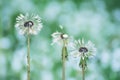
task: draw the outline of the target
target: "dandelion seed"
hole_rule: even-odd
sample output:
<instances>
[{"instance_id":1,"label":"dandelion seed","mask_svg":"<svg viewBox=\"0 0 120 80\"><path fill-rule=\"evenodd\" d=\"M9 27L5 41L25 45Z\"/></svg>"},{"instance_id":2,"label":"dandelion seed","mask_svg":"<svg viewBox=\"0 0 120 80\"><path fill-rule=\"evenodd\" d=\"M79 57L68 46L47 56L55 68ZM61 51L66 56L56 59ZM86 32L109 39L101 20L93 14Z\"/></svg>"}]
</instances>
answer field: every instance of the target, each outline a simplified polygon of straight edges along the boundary
<instances>
[{"instance_id":1,"label":"dandelion seed","mask_svg":"<svg viewBox=\"0 0 120 80\"><path fill-rule=\"evenodd\" d=\"M62 29L63 29L63 26L61 25L58 26Z\"/></svg>"}]
</instances>

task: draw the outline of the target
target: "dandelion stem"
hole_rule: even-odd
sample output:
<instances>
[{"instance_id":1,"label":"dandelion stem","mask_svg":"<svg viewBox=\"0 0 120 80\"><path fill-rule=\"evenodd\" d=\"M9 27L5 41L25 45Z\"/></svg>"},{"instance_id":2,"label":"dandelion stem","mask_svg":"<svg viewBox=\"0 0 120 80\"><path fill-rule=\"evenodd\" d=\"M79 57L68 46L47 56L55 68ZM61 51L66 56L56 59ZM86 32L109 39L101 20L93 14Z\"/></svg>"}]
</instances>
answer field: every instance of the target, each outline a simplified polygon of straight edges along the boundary
<instances>
[{"instance_id":1,"label":"dandelion stem","mask_svg":"<svg viewBox=\"0 0 120 80\"><path fill-rule=\"evenodd\" d=\"M81 67L82 65L82 80L85 80L85 71L84 73L85 70L85 65L86 67L85 63L86 65L85 56L84 59L81 57L82 62ZM84 52L83 55L84 57Z\"/></svg>"},{"instance_id":2,"label":"dandelion stem","mask_svg":"<svg viewBox=\"0 0 120 80\"><path fill-rule=\"evenodd\" d=\"M65 54L63 52L62 64L62 80L65 80Z\"/></svg>"},{"instance_id":3,"label":"dandelion stem","mask_svg":"<svg viewBox=\"0 0 120 80\"><path fill-rule=\"evenodd\" d=\"M65 41L63 41L64 43L62 50L62 80L65 80L65 63L66 57L65 59L66 50Z\"/></svg>"},{"instance_id":4,"label":"dandelion stem","mask_svg":"<svg viewBox=\"0 0 120 80\"><path fill-rule=\"evenodd\" d=\"M84 69L84 64L82 67L82 80L85 80L85 76Z\"/></svg>"},{"instance_id":5,"label":"dandelion stem","mask_svg":"<svg viewBox=\"0 0 120 80\"><path fill-rule=\"evenodd\" d=\"M28 33L27 40L27 80L30 80L30 37Z\"/></svg>"}]
</instances>

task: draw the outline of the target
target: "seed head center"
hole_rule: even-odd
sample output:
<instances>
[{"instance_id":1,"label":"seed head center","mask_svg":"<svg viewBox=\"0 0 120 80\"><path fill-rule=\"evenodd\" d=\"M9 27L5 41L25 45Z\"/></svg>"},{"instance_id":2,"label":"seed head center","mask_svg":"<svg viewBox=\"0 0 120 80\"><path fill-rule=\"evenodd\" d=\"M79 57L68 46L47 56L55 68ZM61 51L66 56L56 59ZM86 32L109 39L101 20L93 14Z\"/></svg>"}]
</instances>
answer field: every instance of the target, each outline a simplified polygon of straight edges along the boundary
<instances>
[{"instance_id":1,"label":"seed head center","mask_svg":"<svg viewBox=\"0 0 120 80\"><path fill-rule=\"evenodd\" d=\"M79 50L79 52L85 53L89 51L88 50L86 47L80 47Z\"/></svg>"},{"instance_id":2,"label":"seed head center","mask_svg":"<svg viewBox=\"0 0 120 80\"><path fill-rule=\"evenodd\" d=\"M24 23L24 27L31 27L35 24L31 21L28 21Z\"/></svg>"},{"instance_id":3,"label":"seed head center","mask_svg":"<svg viewBox=\"0 0 120 80\"><path fill-rule=\"evenodd\" d=\"M60 35L62 39L67 39L68 37L68 35L63 33L63 34Z\"/></svg>"}]
</instances>

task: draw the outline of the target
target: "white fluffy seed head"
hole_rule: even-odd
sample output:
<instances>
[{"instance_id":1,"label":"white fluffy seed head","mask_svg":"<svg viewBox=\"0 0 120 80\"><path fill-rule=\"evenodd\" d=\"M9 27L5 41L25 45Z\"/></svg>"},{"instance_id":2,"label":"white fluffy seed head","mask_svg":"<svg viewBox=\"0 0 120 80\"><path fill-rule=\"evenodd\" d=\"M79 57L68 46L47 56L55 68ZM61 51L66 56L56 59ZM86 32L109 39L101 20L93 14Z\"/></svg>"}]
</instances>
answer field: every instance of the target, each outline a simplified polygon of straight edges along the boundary
<instances>
[{"instance_id":1,"label":"white fluffy seed head","mask_svg":"<svg viewBox=\"0 0 120 80\"><path fill-rule=\"evenodd\" d=\"M37 15L31 14L24 14L26 15L21 14L16 18L16 22L15 27L18 29L19 33L25 35L26 34L30 34L34 35L38 34L38 33L42 28L41 18Z\"/></svg>"}]
</instances>

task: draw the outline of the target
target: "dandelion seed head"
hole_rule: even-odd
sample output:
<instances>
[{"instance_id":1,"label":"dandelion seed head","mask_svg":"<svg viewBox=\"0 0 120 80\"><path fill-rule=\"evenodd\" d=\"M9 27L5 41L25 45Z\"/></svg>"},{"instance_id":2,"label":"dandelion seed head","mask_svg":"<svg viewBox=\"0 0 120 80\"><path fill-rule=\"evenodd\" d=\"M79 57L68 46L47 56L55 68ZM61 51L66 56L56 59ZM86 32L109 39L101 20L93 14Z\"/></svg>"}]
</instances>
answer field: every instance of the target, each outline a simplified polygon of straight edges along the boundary
<instances>
[{"instance_id":1,"label":"dandelion seed head","mask_svg":"<svg viewBox=\"0 0 120 80\"><path fill-rule=\"evenodd\" d=\"M24 35L29 34L35 35L38 34L38 33L42 28L43 27L41 22L41 18L37 15L31 14L26 13L28 14L22 15L24 14L20 14L16 19L16 23L15 26L18 30L20 34L26 34Z\"/></svg>"},{"instance_id":2,"label":"dandelion seed head","mask_svg":"<svg viewBox=\"0 0 120 80\"><path fill-rule=\"evenodd\" d=\"M90 41L89 40L86 44L83 39L81 40L75 40L71 46L72 50L71 53L72 53L74 57L90 57L96 55L94 54L96 50L96 49L94 44ZM84 54L84 55L83 56L83 54Z\"/></svg>"},{"instance_id":3,"label":"dandelion seed head","mask_svg":"<svg viewBox=\"0 0 120 80\"><path fill-rule=\"evenodd\" d=\"M52 44L53 45L55 43L61 44L64 40L66 44L64 45L67 45L67 40L68 42L69 37L66 33L55 31L57 32L55 32L51 35L53 39Z\"/></svg>"},{"instance_id":4,"label":"dandelion seed head","mask_svg":"<svg viewBox=\"0 0 120 80\"><path fill-rule=\"evenodd\" d=\"M95 45L90 41L86 42L82 39L83 40L78 39L80 40L75 40L71 45L71 56L74 58L79 58L79 60L77 62L79 63L79 67L81 67L85 69L87 68L87 62L85 61L89 60L87 59L96 55L94 54L96 50Z\"/></svg>"}]
</instances>

